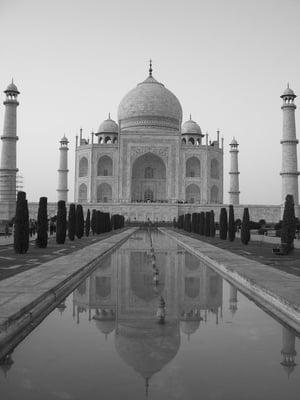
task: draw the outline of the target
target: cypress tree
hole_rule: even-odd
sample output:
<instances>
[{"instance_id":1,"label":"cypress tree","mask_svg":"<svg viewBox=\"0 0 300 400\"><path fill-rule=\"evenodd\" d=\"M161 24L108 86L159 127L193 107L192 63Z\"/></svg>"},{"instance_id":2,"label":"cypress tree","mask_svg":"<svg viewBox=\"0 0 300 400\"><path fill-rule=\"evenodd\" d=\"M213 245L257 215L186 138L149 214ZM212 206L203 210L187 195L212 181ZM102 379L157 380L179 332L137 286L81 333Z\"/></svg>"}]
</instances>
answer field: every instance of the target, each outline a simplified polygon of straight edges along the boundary
<instances>
[{"instance_id":1,"label":"cypress tree","mask_svg":"<svg viewBox=\"0 0 300 400\"><path fill-rule=\"evenodd\" d=\"M230 241L234 241L235 237L235 229L236 231L235 225L234 214L234 210L233 205L230 205L229 208L229 215L228 232L228 238Z\"/></svg>"},{"instance_id":2,"label":"cypress tree","mask_svg":"<svg viewBox=\"0 0 300 400\"><path fill-rule=\"evenodd\" d=\"M94 235L96 232L96 211L94 208L92 211L91 223L91 227L92 233Z\"/></svg>"},{"instance_id":3,"label":"cypress tree","mask_svg":"<svg viewBox=\"0 0 300 400\"><path fill-rule=\"evenodd\" d=\"M197 220L198 214L196 213L192 213L192 216L191 229L193 233L197 233Z\"/></svg>"},{"instance_id":4,"label":"cypress tree","mask_svg":"<svg viewBox=\"0 0 300 400\"><path fill-rule=\"evenodd\" d=\"M189 213L185 214L184 219L184 230L188 232L191 232L191 215L192 214Z\"/></svg>"},{"instance_id":5,"label":"cypress tree","mask_svg":"<svg viewBox=\"0 0 300 400\"><path fill-rule=\"evenodd\" d=\"M76 217L75 204L73 203L71 203L69 207L68 224L68 236L71 241L74 241L75 237L76 227Z\"/></svg>"},{"instance_id":6,"label":"cypress tree","mask_svg":"<svg viewBox=\"0 0 300 400\"><path fill-rule=\"evenodd\" d=\"M250 223L249 212L248 208L244 208L243 218L241 228L241 240L243 244L247 245L250 240Z\"/></svg>"},{"instance_id":7,"label":"cypress tree","mask_svg":"<svg viewBox=\"0 0 300 400\"><path fill-rule=\"evenodd\" d=\"M294 247L294 240L296 232L296 222L294 204L294 200L292 195L287 195L285 201L284 211L283 216L281 232L281 242L284 252L289 253Z\"/></svg>"},{"instance_id":8,"label":"cypress tree","mask_svg":"<svg viewBox=\"0 0 300 400\"><path fill-rule=\"evenodd\" d=\"M27 253L29 246L29 221L28 204L26 198L26 193L20 190L17 195L16 212L14 223L14 249L17 254L22 254Z\"/></svg>"},{"instance_id":9,"label":"cypress tree","mask_svg":"<svg viewBox=\"0 0 300 400\"><path fill-rule=\"evenodd\" d=\"M102 214L98 209L96 212L96 233L97 235L101 233L101 214Z\"/></svg>"},{"instance_id":10,"label":"cypress tree","mask_svg":"<svg viewBox=\"0 0 300 400\"><path fill-rule=\"evenodd\" d=\"M212 209L210 212L210 235L211 237L215 237L215 217L214 212Z\"/></svg>"},{"instance_id":11,"label":"cypress tree","mask_svg":"<svg viewBox=\"0 0 300 400\"><path fill-rule=\"evenodd\" d=\"M81 204L78 204L76 208L76 235L79 240L83 235L84 233L84 222L83 209Z\"/></svg>"},{"instance_id":12,"label":"cypress tree","mask_svg":"<svg viewBox=\"0 0 300 400\"><path fill-rule=\"evenodd\" d=\"M103 213L104 215L104 232L108 232L112 230L111 229L110 214L108 213Z\"/></svg>"},{"instance_id":13,"label":"cypress tree","mask_svg":"<svg viewBox=\"0 0 300 400\"><path fill-rule=\"evenodd\" d=\"M220 229L219 233L220 239L226 240L227 236L228 225L227 218L227 212L226 208L221 208L220 217Z\"/></svg>"},{"instance_id":14,"label":"cypress tree","mask_svg":"<svg viewBox=\"0 0 300 400\"><path fill-rule=\"evenodd\" d=\"M199 233L200 235L204 235L205 233L205 213L203 212L200 213L199 228Z\"/></svg>"},{"instance_id":15,"label":"cypress tree","mask_svg":"<svg viewBox=\"0 0 300 400\"><path fill-rule=\"evenodd\" d=\"M85 233L87 237L89 236L90 232L90 211L88 208L87 213L85 225Z\"/></svg>"},{"instance_id":16,"label":"cypress tree","mask_svg":"<svg viewBox=\"0 0 300 400\"><path fill-rule=\"evenodd\" d=\"M205 215L205 236L209 237L210 235L210 212L206 212Z\"/></svg>"},{"instance_id":17,"label":"cypress tree","mask_svg":"<svg viewBox=\"0 0 300 400\"><path fill-rule=\"evenodd\" d=\"M38 215L37 220L37 234L36 243L37 247L41 248L45 248L47 247L48 237L48 226L47 205L47 197L41 197L39 201Z\"/></svg>"},{"instance_id":18,"label":"cypress tree","mask_svg":"<svg viewBox=\"0 0 300 400\"><path fill-rule=\"evenodd\" d=\"M67 214L66 210L65 201L61 200L57 203L58 208L57 213L57 217L56 236L56 240L57 244L63 244L65 243L66 235L66 218Z\"/></svg>"}]
</instances>

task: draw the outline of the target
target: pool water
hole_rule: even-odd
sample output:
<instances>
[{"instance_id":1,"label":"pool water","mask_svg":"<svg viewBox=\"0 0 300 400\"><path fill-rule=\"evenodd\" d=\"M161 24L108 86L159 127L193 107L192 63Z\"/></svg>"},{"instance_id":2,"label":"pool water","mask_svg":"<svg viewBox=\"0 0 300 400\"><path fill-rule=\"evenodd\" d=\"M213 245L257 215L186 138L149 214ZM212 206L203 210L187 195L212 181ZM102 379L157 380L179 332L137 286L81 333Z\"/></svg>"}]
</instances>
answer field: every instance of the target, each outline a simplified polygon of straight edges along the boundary
<instances>
[{"instance_id":1,"label":"pool water","mask_svg":"<svg viewBox=\"0 0 300 400\"><path fill-rule=\"evenodd\" d=\"M43 321L12 353L11 364L2 367L0 371L0 400L107 399L249 399L300 399L300 367L296 365L299 352L299 339L296 333L267 314L214 271L163 234L153 231L151 236L155 253L150 252L150 238L147 231L138 231L125 243L100 263L98 268ZM162 310L162 302L165 302L165 324L158 323L158 315ZM159 281L155 285L155 275Z\"/></svg>"}]
</instances>

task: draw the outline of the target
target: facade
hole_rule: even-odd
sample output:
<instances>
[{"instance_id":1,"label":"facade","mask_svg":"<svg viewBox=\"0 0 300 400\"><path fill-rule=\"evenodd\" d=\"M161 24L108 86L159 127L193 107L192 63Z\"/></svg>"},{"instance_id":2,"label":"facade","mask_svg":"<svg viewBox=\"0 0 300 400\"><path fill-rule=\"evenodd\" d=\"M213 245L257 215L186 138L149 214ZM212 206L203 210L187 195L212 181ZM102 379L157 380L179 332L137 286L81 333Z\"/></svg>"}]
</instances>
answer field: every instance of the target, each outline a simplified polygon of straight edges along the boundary
<instances>
[{"instance_id":1,"label":"facade","mask_svg":"<svg viewBox=\"0 0 300 400\"><path fill-rule=\"evenodd\" d=\"M81 132L76 147L75 184L75 202L107 205L126 205L140 204L154 206L169 204L223 204L223 146L220 142L218 131L216 140L210 141L207 134L203 135L199 125L191 118L182 125L182 107L176 96L152 76L152 68L150 64L149 76L123 97L118 109L118 124L109 117L100 126L97 133L91 135L91 140L84 139Z\"/></svg>"}]
</instances>

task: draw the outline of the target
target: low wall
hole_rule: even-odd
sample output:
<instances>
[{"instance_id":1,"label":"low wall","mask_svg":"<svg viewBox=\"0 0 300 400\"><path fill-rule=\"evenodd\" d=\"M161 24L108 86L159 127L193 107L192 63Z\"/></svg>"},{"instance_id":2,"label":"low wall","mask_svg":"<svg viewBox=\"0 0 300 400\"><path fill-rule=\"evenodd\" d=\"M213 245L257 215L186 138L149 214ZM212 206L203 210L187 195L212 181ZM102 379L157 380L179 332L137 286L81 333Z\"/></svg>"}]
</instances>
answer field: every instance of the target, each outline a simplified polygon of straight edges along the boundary
<instances>
[{"instance_id":1,"label":"low wall","mask_svg":"<svg viewBox=\"0 0 300 400\"><path fill-rule=\"evenodd\" d=\"M217 220L219 217L221 207L228 207L228 205L210 204L205 205L195 204L182 204L160 203L107 203L103 204L95 203L85 203L82 204L85 214L88 208L91 210L95 209L114 214L119 214L124 215L125 219L130 219L130 221L146 221L148 218L153 221L171 221L179 215L189 213L214 210ZM250 220L257 221L264 218L268 223L277 222L281 219L282 210L280 205L235 205L234 207L235 219L239 218L242 219L244 207L249 207ZM29 203L29 214L31 218L37 218L38 203ZM57 211L57 203L50 202L48 205L48 214L50 217L56 215ZM300 217L300 207L298 206L295 210L296 215Z\"/></svg>"}]
</instances>

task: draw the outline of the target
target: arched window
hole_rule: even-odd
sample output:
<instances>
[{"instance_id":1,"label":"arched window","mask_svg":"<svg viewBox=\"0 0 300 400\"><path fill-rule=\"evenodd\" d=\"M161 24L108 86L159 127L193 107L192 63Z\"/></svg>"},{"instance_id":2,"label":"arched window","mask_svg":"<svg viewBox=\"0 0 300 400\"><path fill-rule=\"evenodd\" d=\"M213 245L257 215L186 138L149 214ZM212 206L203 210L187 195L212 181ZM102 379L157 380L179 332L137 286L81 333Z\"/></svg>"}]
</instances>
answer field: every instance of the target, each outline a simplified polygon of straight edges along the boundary
<instances>
[{"instance_id":1,"label":"arched window","mask_svg":"<svg viewBox=\"0 0 300 400\"><path fill-rule=\"evenodd\" d=\"M145 178L148 179L153 179L154 174L153 173L153 168L152 168L148 166L145 169Z\"/></svg>"},{"instance_id":2,"label":"arched window","mask_svg":"<svg viewBox=\"0 0 300 400\"><path fill-rule=\"evenodd\" d=\"M188 141L188 143L194 145L195 143L194 138L190 138Z\"/></svg>"},{"instance_id":3,"label":"arched window","mask_svg":"<svg viewBox=\"0 0 300 400\"><path fill-rule=\"evenodd\" d=\"M82 157L79 162L79 177L84 177L88 175L88 161L86 157Z\"/></svg>"},{"instance_id":4,"label":"arched window","mask_svg":"<svg viewBox=\"0 0 300 400\"><path fill-rule=\"evenodd\" d=\"M182 140L182 144L186 144L186 139L184 137Z\"/></svg>"},{"instance_id":5,"label":"arched window","mask_svg":"<svg viewBox=\"0 0 300 400\"><path fill-rule=\"evenodd\" d=\"M102 183L98 186L97 191L97 202L107 203L112 201L112 189L110 185L106 183Z\"/></svg>"},{"instance_id":6,"label":"arched window","mask_svg":"<svg viewBox=\"0 0 300 400\"><path fill-rule=\"evenodd\" d=\"M200 201L200 190L199 186L194 184L191 184L186 187L186 201L189 203L199 203Z\"/></svg>"},{"instance_id":7,"label":"arched window","mask_svg":"<svg viewBox=\"0 0 300 400\"><path fill-rule=\"evenodd\" d=\"M211 192L211 203L219 203L218 194L219 191L217 186L215 184L213 187L212 185Z\"/></svg>"},{"instance_id":8,"label":"arched window","mask_svg":"<svg viewBox=\"0 0 300 400\"><path fill-rule=\"evenodd\" d=\"M219 177L219 165L218 160L214 159L212 159L211 162L211 178L218 179Z\"/></svg>"},{"instance_id":9,"label":"arched window","mask_svg":"<svg viewBox=\"0 0 300 400\"><path fill-rule=\"evenodd\" d=\"M112 176L113 174L113 162L111 158L108 156L106 155L99 158L97 168L97 175L100 176Z\"/></svg>"},{"instance_id":10,"label":"arched window","mask_svg":"<svg viewBox=\"0 0 300 400\"><path fill-rule=\"evenodd\" d=\"M194 157L190 157L186 162L186 177L200 177L200 161L198 158Z\"/></svg>"},{"instance_id":11,"label":"arched window","mask_svg":"<svg viewBox=\"0 0 300 400\"><path fill-rule=\"evenodd\" d=\"M111 144L112 142L111 138L108 136L106 137L105 138L105 143L107 144Z\"/></svg>"},{"instance_id":12,"label":"arched window","mask_svg":"<svg viewBox=\"0 0 300 400\"><path fill-rule=\"evenodd\" d=\"M79 202L86 202L87 200L87 188L86 184L82 183L79 187L79 189L78 198Z\"/></svg>"},{"instance_id":13,"label":"arched window","mask_svg":"<svg viewBox=\"0 0 300 400\"><path fill-rule=\"evenodd\" d=\"M144 200L147 201L153 201L153 191L151 189L147 189L144 194Z\"/></svg>"}]
</instances>

